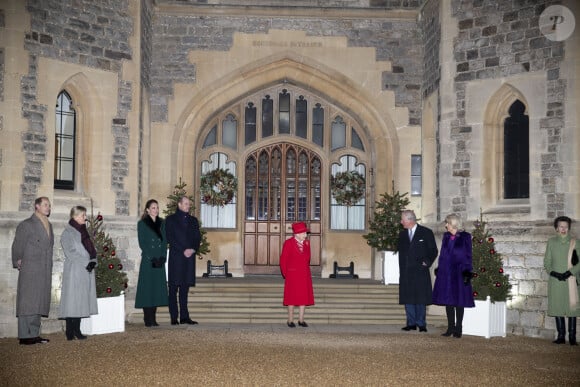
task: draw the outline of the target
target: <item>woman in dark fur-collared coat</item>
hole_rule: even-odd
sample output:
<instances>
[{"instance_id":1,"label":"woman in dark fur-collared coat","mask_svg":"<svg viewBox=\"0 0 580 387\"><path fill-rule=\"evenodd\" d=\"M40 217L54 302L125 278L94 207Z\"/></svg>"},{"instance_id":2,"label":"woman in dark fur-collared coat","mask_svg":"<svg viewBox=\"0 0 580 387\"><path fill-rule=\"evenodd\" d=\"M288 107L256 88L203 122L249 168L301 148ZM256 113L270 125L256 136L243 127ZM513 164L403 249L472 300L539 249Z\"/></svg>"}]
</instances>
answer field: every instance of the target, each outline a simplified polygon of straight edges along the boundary
<instances>
[{"instance_id":1,"label":"woman in dark fur-collared coat","mask_svg":"<svg viewBox=\"0 0 580 387\"><path fill-rule=\"evenodd\" d=\"M165 265L167 250L167 241L165 235L165 228L164 221L159 216L159 206L157 200L151 199L147 201L145 209L141 219L138 223L138 235L139 245L142 251L140 267L135 302L135 308L143 308L144 318L144 322L147 327L157 326L159 325L156 321L156 310L158 306L168 306L168 296Z\"/></svg>"}]
</instances>

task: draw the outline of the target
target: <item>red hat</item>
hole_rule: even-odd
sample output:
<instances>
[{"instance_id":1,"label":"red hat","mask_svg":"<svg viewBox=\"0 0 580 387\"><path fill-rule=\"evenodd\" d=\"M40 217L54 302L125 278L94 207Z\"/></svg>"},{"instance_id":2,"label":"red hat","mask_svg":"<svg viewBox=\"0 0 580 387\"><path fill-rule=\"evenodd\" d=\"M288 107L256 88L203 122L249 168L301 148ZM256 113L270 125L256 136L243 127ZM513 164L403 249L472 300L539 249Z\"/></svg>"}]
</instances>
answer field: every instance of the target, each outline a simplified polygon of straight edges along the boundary
<instances>
[{"instance_id":1,"label":"red hat","mask_svg":"<svg viewBox=\"0 0 580 387\"><path fill-rule=\"evenodd\" d=\"M304 222L300 222L292 224L292 229L294 234L297 234L305 232L310 232L309 230Z\"/></svg>"}]
</instances>

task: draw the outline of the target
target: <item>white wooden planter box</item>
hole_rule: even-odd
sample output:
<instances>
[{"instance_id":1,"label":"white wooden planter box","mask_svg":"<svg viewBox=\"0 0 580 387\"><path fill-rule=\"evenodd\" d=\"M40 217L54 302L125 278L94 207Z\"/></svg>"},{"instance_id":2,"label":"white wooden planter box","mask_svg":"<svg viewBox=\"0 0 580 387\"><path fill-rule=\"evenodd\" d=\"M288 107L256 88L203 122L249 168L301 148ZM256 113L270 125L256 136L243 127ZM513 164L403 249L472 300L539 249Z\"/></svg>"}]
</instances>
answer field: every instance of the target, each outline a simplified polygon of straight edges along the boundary
<instances>
[{"instance_id":1,"label":"white wooden planter box","mask_svg":"<svg viewBox=\"0 0 580 387\"><path fill-rule=\"evenodd\" d=\"M90 335L118 332L124 332L125 328L125 298L123 294L119 296L115 297L98 298L98 314L90 317L81 319L81 333Z\"/></svg>"},{"instance_id":2,"label":"white wooden planter box","mask_svg":"<svg viewBox=\"0 0 580 387\"><path fill-rule=\"evenodd\" d=\"M385 285L392 284L399 284L399 268L398 253L390 251L383 251L383 282Z\"/></svg>"},{"instance_id":3,"label":"white wooden planter box","mask_svg":"<svg viewBox=\"0 0 580 387\"><path fill-rule=\"evenodd\" d=\"M497 336L506 337L506 302L498 302L492 303L488 295L486 301L475 301L475 308L465 308L463 323L463 334L468 335L481 336L488 338Z\"/></svg>"}]
</instances>

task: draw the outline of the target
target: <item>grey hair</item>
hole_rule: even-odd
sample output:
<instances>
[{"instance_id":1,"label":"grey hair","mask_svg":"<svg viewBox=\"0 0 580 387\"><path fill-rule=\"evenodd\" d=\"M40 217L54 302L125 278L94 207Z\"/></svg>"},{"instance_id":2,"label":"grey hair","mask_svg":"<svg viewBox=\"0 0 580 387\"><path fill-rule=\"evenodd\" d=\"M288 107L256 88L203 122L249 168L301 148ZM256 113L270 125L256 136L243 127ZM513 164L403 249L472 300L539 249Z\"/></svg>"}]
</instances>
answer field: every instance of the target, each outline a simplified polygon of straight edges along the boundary
<instances>
[{"instance_id":1,"label":"grey hair","mask_svg":"<svg viewBox=\"0 0 580 387\"><path fill-rule=\"evenodd\" d=\"M70 218L72 219L82 213L85 213L86 215L87 210L85 207L81 206L75 206L71 208L70 214Z\"/></svg>"},{"instance_id":2,"label":"grey hair","mask_svg":"<svg viewBox=\"0 0 580 387\"><path fill-rule=\"evenodd\" d=\"M406 219L411 221L416 222L417 219L415 214L413 210L404 210L401 215Z\"/></svg>"}]
</instances>

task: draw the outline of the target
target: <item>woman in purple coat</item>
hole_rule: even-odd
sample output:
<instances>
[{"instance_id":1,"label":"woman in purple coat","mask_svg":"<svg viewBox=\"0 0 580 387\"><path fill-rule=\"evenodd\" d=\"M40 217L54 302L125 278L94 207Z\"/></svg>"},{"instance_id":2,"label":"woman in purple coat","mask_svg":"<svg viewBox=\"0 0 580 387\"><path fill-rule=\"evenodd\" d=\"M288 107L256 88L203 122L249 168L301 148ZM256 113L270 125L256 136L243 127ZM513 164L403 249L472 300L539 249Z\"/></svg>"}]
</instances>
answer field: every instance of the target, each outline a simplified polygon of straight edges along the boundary
<instances>
[{"instance_id":1,"label":"woman in purple coat","mask_svg":"<svg viewBox=\"0 0 580 387\"><path fill-rule=\"evenodd\" d=\"M452 335L456 338L462 337L462 323L465 307L475 307L472 288L470 281L472 269L472 238L470 234L462 230L460 217L454 214L446 216L445 223L446 231L444 234L437 269L435 269L436 277L433 292L433 304L446 306L446 312L448 323L447 331L441 335L448 337Z\"/></svg>"}]
</instances>

